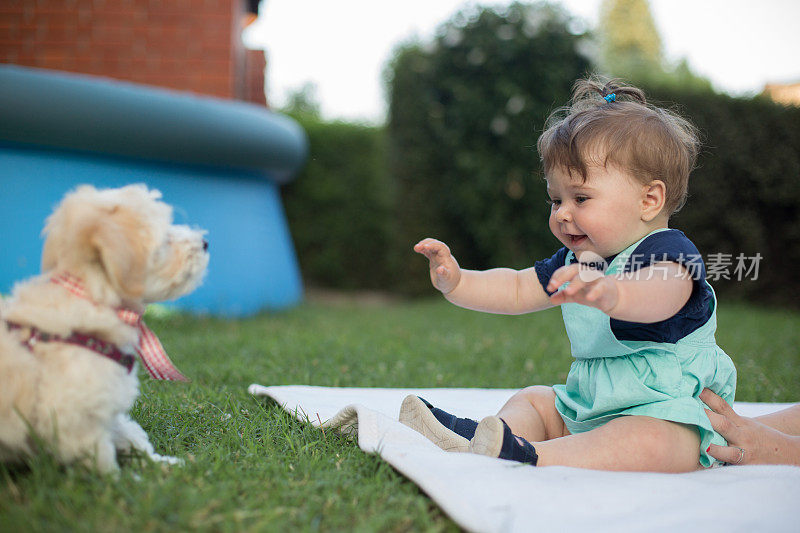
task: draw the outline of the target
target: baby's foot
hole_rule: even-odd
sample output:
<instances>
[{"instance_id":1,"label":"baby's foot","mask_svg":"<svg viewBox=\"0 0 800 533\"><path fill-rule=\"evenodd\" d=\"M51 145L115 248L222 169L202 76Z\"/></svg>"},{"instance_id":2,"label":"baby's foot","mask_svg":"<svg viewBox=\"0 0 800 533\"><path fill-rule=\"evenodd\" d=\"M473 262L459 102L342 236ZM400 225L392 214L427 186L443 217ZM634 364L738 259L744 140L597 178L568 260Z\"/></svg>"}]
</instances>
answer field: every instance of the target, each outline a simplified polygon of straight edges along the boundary
<instances>
[{"instance_id":1,"label":"baby's foot","mask_svg":"<svg viewBox=\"0 0 800 533\"><path fill-rule=\"evenodd\" d=\"M423 435L443 450L454 452L469 452L469 440L474 434L477 421L457 417L434 407L422 398L414 395L408 395L404 400L401 406L399 417L399 421Z\"/></svg>"},{"instance_id":2,"label":"baby's foot","mask_svg":"<svg viewBox=\"0 0 800 533\"><path fill-rule=\"evenodd\" d=\"M530 464L535 466L538 461L538 456L533 445L523 438L515 436L507 424L497 416L490 416L483 419L478 425L474 435L469 445L469 450L473 453Z\"/></svg>"}]
</instances>

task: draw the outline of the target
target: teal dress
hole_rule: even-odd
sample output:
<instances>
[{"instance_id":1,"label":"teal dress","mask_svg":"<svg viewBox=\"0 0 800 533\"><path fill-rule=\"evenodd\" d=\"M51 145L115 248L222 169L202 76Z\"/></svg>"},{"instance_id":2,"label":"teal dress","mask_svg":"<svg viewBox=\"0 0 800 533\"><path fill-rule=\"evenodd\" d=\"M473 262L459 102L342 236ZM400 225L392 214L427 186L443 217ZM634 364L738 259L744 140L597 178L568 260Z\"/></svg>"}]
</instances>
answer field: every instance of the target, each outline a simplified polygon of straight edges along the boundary
<instances>
[{"instance_id":1,"label":"teal dress","mask_svg":"<svg viewBox=\"0 0 800 533\"><path fill-rule=\"evenodd\" d=\"M642 415L694 426L700 434L700 463L705 467L711 467L716 460L705 452L710 444L726 445L726 441L713 428L705 412L705 406L697 396L706 386L730 403L734 401L736 370L730 358L716 343L716 299L714 295L711 316L704 325L674 343L618 340L612 332L609 316L596 308L573 303L561 304L563 317L574 359L565 384L553 386L556 396L555 405L570 432L574 434L594 429L617 417L627 415ZM616 256L606 270L605 276L621 272L629 257L644 237ZM569 252L565 264L570 264L573 253Z\"/></svg>"}]
</instances>

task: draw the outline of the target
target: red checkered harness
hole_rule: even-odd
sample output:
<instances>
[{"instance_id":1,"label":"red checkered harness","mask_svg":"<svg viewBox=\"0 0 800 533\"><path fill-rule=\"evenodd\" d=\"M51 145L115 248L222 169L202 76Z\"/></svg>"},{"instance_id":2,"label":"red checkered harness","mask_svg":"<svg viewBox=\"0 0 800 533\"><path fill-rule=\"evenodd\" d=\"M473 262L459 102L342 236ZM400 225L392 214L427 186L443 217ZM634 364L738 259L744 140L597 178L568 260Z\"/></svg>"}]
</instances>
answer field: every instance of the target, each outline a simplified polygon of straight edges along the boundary
<instances>
[{"instance_id":1,"label":"red checkered harness","mask_svg":"<svg viewBox=\"0 0 800 533\"><path fill-rule=\"evenodd\" d=\"M115 345L97 338L79 333L73 333L66 337L41 331L37 328L8 321L5 321L7 328L11 331L18 331L23 337L20 342L31 351L37 343L55 342L71 344L83 347L93 351L123 366L130 374L135 361L135 356L123 352Z\"/></svg>"},{"instance_id":2,"label":"red checkered harness","mask_svg":"<svg viewBox=\"0 0 800 533\"><path fill-rule=\"evenodd\" d=\"M129 309L120 308L116 310L119 318L125 323L138 329L139 333L139 344L135 348L137 353L145 368L154 379L176 381L190 381L187 377L180 373L168 357L160 342L153 332L145 325L141 314ZM74 333L68 337L61 337L39 331L35 328L27 327L7 322L11 329L28 329L29 336L25 343L30 349L37 342L62 342L79 345L111 359L126 367L130 373L133 364L132 357L121 352L117 346L99 339L78 333ZM92 301L89 295L80 279L67 273L62 273L51 277L50 281L65 288L74 295Z\"/></svg>"}]
</instances>

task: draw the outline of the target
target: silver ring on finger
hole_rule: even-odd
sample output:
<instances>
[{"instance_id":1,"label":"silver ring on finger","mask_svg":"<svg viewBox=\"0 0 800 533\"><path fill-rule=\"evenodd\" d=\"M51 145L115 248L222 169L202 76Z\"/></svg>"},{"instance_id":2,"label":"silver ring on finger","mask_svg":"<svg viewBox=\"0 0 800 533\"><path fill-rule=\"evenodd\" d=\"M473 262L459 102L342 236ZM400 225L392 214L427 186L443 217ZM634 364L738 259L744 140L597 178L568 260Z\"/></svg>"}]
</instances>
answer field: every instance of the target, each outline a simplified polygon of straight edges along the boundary
<instances>
[{"instance_id":1,"label":"silver ring on finger","mask_svg":"<svg viewBox=\"0 0 800 533\"><path fill-rule=\"evenodd\" d=\"M731 464L737 465L741 463L744 458L745 454L745 450L744 449L740 447L736 447L739 451L739 456L737 461Z\"/></svg>"}]
</instances>

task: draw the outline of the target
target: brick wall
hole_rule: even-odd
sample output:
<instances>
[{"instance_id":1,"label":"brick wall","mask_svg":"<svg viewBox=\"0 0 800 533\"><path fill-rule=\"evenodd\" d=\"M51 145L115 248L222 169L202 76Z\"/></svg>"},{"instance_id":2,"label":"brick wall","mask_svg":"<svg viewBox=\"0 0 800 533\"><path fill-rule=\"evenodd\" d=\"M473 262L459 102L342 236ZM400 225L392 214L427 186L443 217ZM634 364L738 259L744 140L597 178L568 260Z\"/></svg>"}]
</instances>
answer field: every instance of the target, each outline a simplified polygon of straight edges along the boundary
<instances>
[{"instance_id":1,"label":"brick wall","mask_svg":"<svg viewBox=\"0 0 800 533\"><path fill-rule=\"evenodd\" d=\"M222 97L244 99L264 103L263 88L263 69L259 74L248 59L255 54L263 56L262 51L245 51L241 39L241 31L248 7L246 0L0 0L0 62L104 76L140 83Z\"/></svg>"},{"instance_id":2,"label":"brick wall","mask_svg":"<svg viewBox=\"0 0 800 533\"><path fill-rule=\"evenodd\" d=\"M238 97L239 99L266 106L267 104L265 92L265 80L266 58L263 50L246 50L244 61L244 75L241 79L243 80L242 92Z\"/></svg>"}]
</instances>

